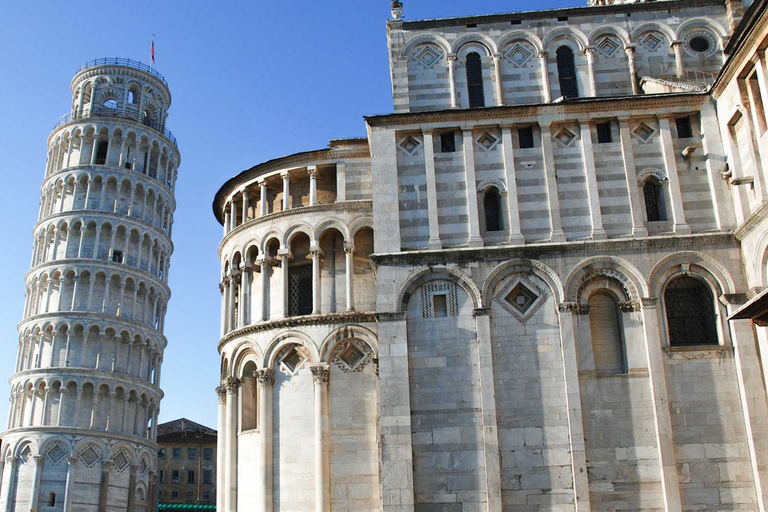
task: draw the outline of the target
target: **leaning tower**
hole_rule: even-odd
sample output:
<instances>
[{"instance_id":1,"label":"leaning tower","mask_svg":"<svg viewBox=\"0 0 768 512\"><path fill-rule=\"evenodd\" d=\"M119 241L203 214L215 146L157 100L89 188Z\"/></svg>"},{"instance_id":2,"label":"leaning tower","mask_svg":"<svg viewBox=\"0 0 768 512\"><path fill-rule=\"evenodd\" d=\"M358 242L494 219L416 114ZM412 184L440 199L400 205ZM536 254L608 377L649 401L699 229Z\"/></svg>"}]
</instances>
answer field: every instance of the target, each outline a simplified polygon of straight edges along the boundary
<instances>
[{"instance_id":1,"label":"leaning tower","mask_svg":"<svg viewBox=\"0 0 768 512\"><path fill-rule=\"evenodd\" d=\"M71 80L72 110L58 121L48 139L48 154L30 269L26 275L26 300L19 333L16 373L9 379L12 387L7 431L3 434L0 467L0 511L9 512L36 510L87 511L154 511L157 419L161 397L160 370L167 341L162 333L170 291L168 286L175 187L180 156L175 137L164 127L171 98L167 82L159 72L135 60L101 59L83 65Z\"/></svg>"}]
</instances>

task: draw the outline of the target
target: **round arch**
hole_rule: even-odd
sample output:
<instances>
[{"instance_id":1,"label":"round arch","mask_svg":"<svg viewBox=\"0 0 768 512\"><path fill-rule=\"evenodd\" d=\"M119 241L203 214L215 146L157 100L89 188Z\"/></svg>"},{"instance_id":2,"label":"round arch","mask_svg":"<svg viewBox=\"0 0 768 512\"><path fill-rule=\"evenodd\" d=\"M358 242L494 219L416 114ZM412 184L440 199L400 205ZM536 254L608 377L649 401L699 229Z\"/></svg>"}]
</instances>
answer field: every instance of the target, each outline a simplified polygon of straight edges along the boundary
<instances>
[{"instance_id":1,"label":"round arch","mask_svg":"<svg viewBox=\"0 0 768 512\"><path fill-rule=\"evenodd\" d=\"M557 303L563 302L565 295L563 283L558 275L552 268L537 260L525 259L517 259L501 263L493 269L483 283L482 294L483 300L485 304L490 304L492 300L492 294L497 286L508 274L520 272L525 272L532 273L543 280L549 286L553 293Z\"/></svg>"},{"instance_id":2,"label":"round arch","mask_svg":"<svg viewBox=\"0 0 768 512\"><path fill-rule=\"evenodd\" d=\"M441 266L436 266L423 269L412 274L401 287L397 297L396 305L399 311L403 312L407 311L407 303L414 291L421 285L427 282L435 280L448 280L453 281L463 288L472 300L474 308L481 308L483 303L481 292L471 277L458 269Z\"/></svg>"},{"instance_id":3,"label":"round arch","mask_svg":"<svg viewBox=\"0 0 768 512\"><path fill-rule=\"evenodd\" d=\"M309 351L311 355L311 364L316 364L319 360L319 355L315 342L307 335L300 332L291 330L280 334L271 340L264 354L263 365L256 365L262 368L273 368L277 356L284 347L288 345L295 344L301 345Z\"/></svg>"}]
</instances>

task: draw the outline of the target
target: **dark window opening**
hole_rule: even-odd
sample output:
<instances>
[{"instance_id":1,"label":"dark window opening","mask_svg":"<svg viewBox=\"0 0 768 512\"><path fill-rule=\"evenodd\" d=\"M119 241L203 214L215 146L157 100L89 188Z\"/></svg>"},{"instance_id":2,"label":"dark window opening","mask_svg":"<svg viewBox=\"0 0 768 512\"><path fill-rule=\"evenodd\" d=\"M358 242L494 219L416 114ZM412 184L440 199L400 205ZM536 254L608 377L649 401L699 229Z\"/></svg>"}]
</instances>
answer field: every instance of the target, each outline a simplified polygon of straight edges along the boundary
<instances>
[{"instance_id":1,"label":"dark window opening","mask_svg":"<svg viewBox=\"0 0 768 512\"><path fill-rule=\"evenodd\" d=\"M160 470L159 473L159 483L164 483L164 470Z\"/></svg>"},{"instance_id":2,"label":"dark window opening","mask_svg":"<svg viewBox=\"0 0 768 512\"><path fill-rule=\"evenodd\" d=\"M612 143L611 122L605 122L596 124L597 134L598 143Z\"/></svg>"},{"instance_id":3,"label":"dark window opening","mask_svg":"<svg viewBox=\"0 0 768 512\"><path fill-rule=\"evenodd\" d=\"M564 17L559 17L558 16L557 21L568 21L569 18L566 16L562 16Z\"/></svg>"},{"instance_id":4,"label":"dark window opening","mask_svg":"<svg viewBox=\"0 0 768 512\"><path fill-rule=\"evenodd\" d=\"M710 47L710 43L706 38L702 37L695 37L690 40L689 45L692 50L699 53L704 53L708 51Z\"/></svg>"},{"instance_id":5,"label":"dark window opening","mask_svg":"<svg viewBox=\"0 0 768 512\"><path fill-rule=\"evenodd\" d=\"M512 25L520 25L522 22L522 20L513 20L509 23Z\"/></svg>"},{"instance_id":6,"label":"dark window opening","mask_svg":"<svg viewBox=\"0 0 768 512\"><path fill-rule=\"evenodd\" d=\"M123 263L123 252L119 250L114 250L112 256L112 261L118 263Z\"/></svg>"},{"instance_id":7,"label":"dark window opening","mask_svg":"<svg viewBox=\"0 0 768 512\"><path fill-rule=\"evenodd\" d=\"M195 472L190 470L189 472L188 470L188 484L192 484L196 483L195 480Z\"/></svg>"},{"instance_id":8,"label":"dark window opening","mask_svg":"<svg viewBox=\"0 0 768 512\"><path fill-rule=\"evenodd\" d=\"M204 470L203 475L203 484L211 484L212 482L212 471L210 470Z\"/></svg>"},{"instance_id":9,"label":"dark window opening","mask_svg":"<svg viewBox=\"0 0 768 512\"><path fill-rule=\"evenodd\" d=\"M489 188L484 195L484 207L486 226L486 231L490 232L502 230L501 221L501 198L499 192L494 188Z\"/></svg>"},{"instance_id":10,"label":"dark window opening","mask_svg":"<svg viewBox=\"0 0 768 512\"><path fill-rule=\"evenodd\" d=\"M533 128L529 126L530 127L518 128L518 134L519 144L520 148L534 148L534 143Z\"/></svg>"},{"instance_id":11,"label":"dark window opening","mask_svg":"<svg viewBox=\"0 0 768 512\"><path fill-rule=\"evenodd\" d=\"M643 185L643 189L647 218L648 222L652 222L666 220L662 207L662 194L661 185L654 181L649 180Z\"/></svg>"},{"instance_id":12,"label":"dark window opening","mask_svg":"<svg viewBox=\"0 0 768 512\"><path fill-rule=\"evenodd\" d=\"M440 133L441 145L441 153L450 153L456 151L455 136L454 131L444 132Z\"/></svg>"},{"instance_id":13,"label":"dark window opening","mask_svg":"<svg viewBox=\"0 0 768 512\"><path fill-rule=\"evenodd\" d=\"M172 482L174 482L178 483L180 479L180 477L179 470L173 470L172 473Z\"/></svg>"},{"instance_id":14,"label":"dark window opening","mask_svg":"<svg viewBox=\"0 0 768 512\"><path fill-rule=\"evenodd\" d=\"M97 147L96 158L94 163L98 165L102 165L106 163L106 160L108 148L108 141L97 141Z\"/></svg>"},{"instance_id":15,"label":"dark window opening","mask_svg":"<svg viewBox=\"0 0 768 512\"><path fill-rule=\"evenodd\" d=\"M447 296L444 294L437 295L432 295L434 317L447 317Z\"/></svg>"},{"instance_id":16,"label":"dark window opening","mask_svg":"<svg viewBox=\"0 0 768 512\"><path fill-rule=\"evenodd\" d=\"M289 288L290 292L289 301L289 316L295 316L308 315L312 313L313 308L312 299L312 265L291 266L289 273L290 277Z\"/></svg>"},{"instance_id":17,"label":"dark window opening","mask_svg":"<svg viewBox=\"0 0 768 512\"><path fill-rule=\"evenodd\" d=\"M212 460L213 453L213 449L209 448L205 448L204 451L204 460Z\"/></svg>"},{"instance_id":18,"label":"dark window opening","mask_svg":"<svg viewBox=\"0 0 768 512\"><path fill-rule=\"evenodd\" d=\"M189 448L188 451L188 459L191 460L196 460L197 456L197 449L195 448Z\"/></svg>"},{"instance_id":19,"label":"dark window opening","mask_svg":"<svg viewBox=\"0 0 768 512\"><path fill-rule=\"evenodd\" d=\"M467 55L466 62L466 68L468 89L469 103L469 108L479 108L485 106L483 84L481 59L479 53L473 52Z\"/></svg>"},{"instance_id":20,"label":"dark window opening","mask_svg":"<svg viewBox=\"0 0 768 512\"><path fill-rule=\"evenodd\" d=\"M712 294L708 287L701 281L692 277L680 277L670 282L664 294L665 305L669 336L669 346L718 345L718 340L716 324L717 318Z\"/></svg>"},{"instance_id":21,"label":"dark window opening","mask_svg":"<svg viewBox=\"0 0 768 512\"><path fill-rule=\"evenodd\" d=\"M466 27L469 28L476 28L477 26L477 24L467 24Z\"/></svg>"},{"instance_id":22,"label":"dark window opening","mask_svg":"<svg viewBox=\"0 0 768 512\"><path fill-rule=\"evenodd\" d=\"M691 121L690 116L685 116L687 117L676 118L676 123L678 138L692 138L693 136Z\"/></svg>"},{"instance_id":23,"label":"dark window opening","mask_svg":"<svg viewBox=\"0 0 768 512\"><path fill-rule=\"evenodd\" d=\"M50 492L48 496L47 504L50 508L56 506L56 496L55 492Z\"/></svg>"},{"instance_id":24,"label":"dark window opening","mask_svg":"<svg viewBox=\"0 0 768 512\"><path fill-rule=\"evenodd\" d=\"M561 95L567 98L574 98L579 97L573 51L567 46L560 46L556 52L556 59Z\"/></svg>"}]
</instances>

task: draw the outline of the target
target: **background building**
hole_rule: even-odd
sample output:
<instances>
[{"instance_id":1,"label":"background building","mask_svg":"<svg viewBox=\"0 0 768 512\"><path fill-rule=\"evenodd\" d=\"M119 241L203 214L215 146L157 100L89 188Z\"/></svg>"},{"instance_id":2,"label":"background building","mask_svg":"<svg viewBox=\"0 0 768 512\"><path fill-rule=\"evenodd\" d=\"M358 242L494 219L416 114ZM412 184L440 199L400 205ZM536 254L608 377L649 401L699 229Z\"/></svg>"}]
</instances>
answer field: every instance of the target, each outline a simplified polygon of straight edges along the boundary
<instances>
[{"instance_id":1,"label":"background building","mask_svg":"<svg viewBox=\"0 0 768 512\"><path fill-rule=\"evenodd\" d=\"M161 365L167 342L162 332L167 303L175 186L180 156L174 136L164 127L171 98L167 82L160 73L139 62L123 59L105 59L88 62L78 70L71 83L72 111L59 120L48 140L48 153L30 271L26 274L27 292L23 319L19 325L18 356L12 383L8 429L3 435L0 487L0 508L7 512L36 510L87 511L142 511L155 509L156 421L159 413Z\"/></svg>"},{"instance_id":2,"label":"background building","mask_svg":"<svg viewBox=\"0 0 768 512\"><path fill-rule=\"evenodd\" d=\"M675 0L662 2L596 2L589 7L417 21L403 21L403 3L393 2L388 35L394 114L367 117L367 139L332 140L327 149L281 157L244 171L225 183L214 198L213 211L225 229L220 247L222 290L221 386L219 392L219 508L229 512L255 510L511 511L515 510L765 510L768 496L766 437L765 333L738 319L741 306L768 285L765 115L765 2Z\"/></svg>"},{"instance_id":3,"label":"background building","mask_svg":"<svg viewBox=\"0 0 768 512\"><path fill-rule=\"evenodd\" d=\"M157 442L160 448L158 454L158 496L160 505L179 504L213 505L216 501L216 431L183 418L158 425Z\"/></svg>"}]
</instances>

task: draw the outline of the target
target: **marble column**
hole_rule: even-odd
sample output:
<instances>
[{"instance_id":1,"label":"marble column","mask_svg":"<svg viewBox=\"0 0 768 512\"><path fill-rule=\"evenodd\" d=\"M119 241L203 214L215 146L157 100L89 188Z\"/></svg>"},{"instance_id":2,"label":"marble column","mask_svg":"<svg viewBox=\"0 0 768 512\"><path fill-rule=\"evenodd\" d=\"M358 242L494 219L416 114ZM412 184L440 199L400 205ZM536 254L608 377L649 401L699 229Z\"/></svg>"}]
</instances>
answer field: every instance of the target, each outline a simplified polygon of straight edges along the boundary
<instances>
[{"instance_id":1,"label":"marble column","mask_svg":"<svg viewBox=\"0 0 768 512\"><path fill-rule=\"evenodd\" d=\"M603 225L598 188L590 122L583 120L580 123L580 133L582 154L585 171L586 185L589 204L592 229L591 236L596 240L608 238Z\"/></svg>"},{"instance_id":2,"label":"marble column","mask_svg":"<svg viewBox=\"0 0 768 512\"><path fill-rule=\"evenodd\" d=\"M328 389L330 370L327 365L310 367L313 376L315 405L315 478L316 500L316 512L330 512L330 455Z\"/></svg>"},{"instance_id":3,"label":"marble column","mask_svg":"<svg viewBox=\"0 0 768 512\"><path fill-rule=\"evenodd\" d=\"M9 471L8 485L3 490L2 498L5 500L6 512L14 512L14 502L16 491L19 457L10 457L6 459L6 467L10 465L10 469L6 469L5 471Z\"/></svg>"},{"instance_id":4,"label":"marble column","mask_svg":"<svg viewBox=\"0 0 768 512\"><path fill-rule=\"evenodd\" d=\"M691 233L691 229L686 221L682 195L675 152L671 134L670 122L670 118L666 117L659 117L660 142L667 175L669 182L669 188L671 199L671 207L673 215L674 227L674 233L681 235L686 235Z\"/></svg>"},{"instance_id":5,"label":"marble column","mask_svg":"<svg viewBox=\"0 0 768 512\"><path fill-rule=\"evenodd\" d=\"M484 242L480 235L478 203L477 200L477 184L474 153L474 137L471 129L462 130L465 178L467 204L469 227L468 247L478 247L483 246Z\"/></svg>"},{"instance_id":6,"label":"marble column","mask_svg":"<svg viewBox=\"0 0 768 512\"><path fill-rule=\"evenodd\" d=\"M322 252L318 245L315 244L310 247L310 252L312 256L312 314L321 314L320 274L321 258Z\"/></svg>"},{"instance_id":7,"label":"marble column","mask_svg":"<svg viewBox=\"0 0 768 512\"><path fill-rule=\"evenodd\" d=\"M317 175L318 171L316 166L309 166L308 169L309 180L310 185L309 198L309 206L315 206L317 203Z\"/></svg>"},{"instance_id":8,"label":"marble column","mask_svg":"<svg viewBox=\"0 0 768 512\"><path fill-rule=\"evenodd\" d=\"M442 245L440 240L437 196L436 183L436 176L434 158L434 143L433 132L425 129L422 133L425 163L428 216L428 226L429 232L428 249L441 249Z\"/></svg>"},{"instance_id":9,"label":"marble column","mask_svg":"<svg viewBox=\"0 0 768 512\"><path fill-rule=\"evenodd\" d=\"M254 372L258 382L258 418L259 432L257 448L257 483L258 487L257 500L257 512L273 512L273 438L272 432L273 422L273 388L275 381L274 370L267 368Z\"/></svg>"},{"instance_id":10,"label":"marble column","mask_svg":"<svg viewBox=\"0 0 768 512\"><path fill-rule=\"evenodd\" d=\"M108 494L110 474L113 464L111 460L102 460L102 470L99 491L99 505L98 510L106 512L108 504Z\"/></svg>"},{"instance_id":11,"label":"marble column","mask_svg":"<svg viewBox=\"0 0 768 512\"><path fill-rule=\"evenodd\" d=\"M588 75L590 90L590 95L594 97L598 97L596 79L594 67L594 56L595 46L588 46L584 49L584 53L586 57L588 68Z\"/></svg>"},{"instance_id":12,"label":"marble column","mask_svg":"<svg viewBox=\"0 0 768 512\"><path fill-rule=\"evenodd\" d=\"M238 432L238 413L237 409L240 381L233 377L229 377L226 381L226 417L225 466L226 470L223 488L219 490L224 492L224 512L237 512L237 499L238 475L237 466L238 456L237 452L238 448L237 438Z\"/></svg>"},{"instance_id":13,"label":"marble column","mask_svg":"<svg viewBox=\"0 0 768 512\"><path fill-rule=\"evenodd\" d=\"M549 77L548 70L548 58L549 52L545 50L538 52L538 55L540 63L540 67L541 75L543 86L543 94L544 102L547 103L551 102L551 90Z\"/></svg>"},{"instance_id":14,"label":"marble column","mask_svg":"<svg viewBox=\"0 0 768 512\"><path fill-rule=\"evenodd\" d=\"M450 95L451 108L458 108L458 102L455 79L455 73L456 63L458 59L457 54L451 53L447 55L449 79Z\"/></svg>"},{"instance_id":15,"label":"marble column","mask_svg":"<svg viewBox=\"0 0 768 512\"><path fill-rule=\"evenodd\" d=\"M355 251L354 242L344 242L345 260L345 269L346 291L346 309L348 312L355 311L354 294L354 255Z\"/></svg>"},{"instance_id":16,"label":"marble column","mask_svg":"<svg viewBox=\"0 0 768 512\"><path fill-rule=\"evenodd\" d=\"M633 147L629 124L629 117L619 117L619 122L620 140L622 148L623 163L631 216L632 220L632 233L634 237L647 237L648 233L645 223L644 207L642 203L635 164Z\"/></svg>"},{"instance_id":17,"label":"marble column","mask_svg":"<svg viewBox=\"0 0 768 512\"><path fill-rule=\"evenodd\" d=\"M525 240L521 231L521 227L517 189L517 185L516 170L514 158L514 148L512 136L512 127L507 126L502 128L502 148L503 152L505 181L507 190L507 216L509 232L509 237L508 242L511 244L524 244Z\"/></svg>"},{"instance_id":18,"label":"marble column","mask_svg":"<svg viewBox=\"0 0 768 512\"><path fill-rule=\"evenodd\" d=\"M494 71L495 83L496 105L500 106L504 105L503 97L502 70L502 64L503 58L500 53L496 53L493 55Z\"/></svg>"},{"instance_id":19,"label":"marble column","mask_svg":"<svg viewBox=\"0 0 768 512\"><path fill-rule=\"evenodd\" d=\"M226 477L226 460L225 462L226 444L226 387L220 386L215 389L218 399L218 420L217 451L217 465L216 482L220 485L216 495L216 510L225 510L224 495L224 484Z\"/></svg>"},{"instance_id":20,"label":"marble column","mask_svg":"<svg viewBox=\"0 0 768 512\"><path fill-rule=\"evenodd\" d=\"M636 95L642 93L637 77L636 63L635 58L635 49L636 45L633 43L631 43L626 46L624 50L628 60L628 65L632 89L632 93Z\"/></svg>"},{"instance_id":21,"label":"marble column","mask_svg":"<svg viewBox=\"0 0 768 512\"><path fill-rule=\"evenodd\" d=\"M284 211L290 209L291 205L290 196L290 187L289 172L284 172L280 174L282 181L283 186L282 209Z\"/></svg>"},{"instance_id":22,"label":"marble column","mask_svg":"<svg viewBox=\"0 0 768 512\"><path fill-rule=\"evenodd\" d=\"M63 512L71 512L72 496L73 492L74 476L75 469L79 459L78 457L67 457L67 469L65 485L65 490L63 508Z\"/></svg>"},{"instance_id":23,"label":"marble column","mask_svg":"<svg viewBox=\"0 0 768 512\"><path fill-rule=\"evenodd\" d=\"M30 511L37 511L38 509L41 482L45 457L44 455L33 455L34 464L33 485L31 490Z\"/></svg>"},{"instance_id":24,"label":"marble column","mask_svg":"<svg viewBox=\"0 0 768 512\"><path fill-rule=\"evenodd\" d=\"M551 232L550 241L562 242L566 240L565 234L562 228L562 224L559 199L557 187L553 148L552 143L551 125L547 123L540 123L542 150L544 163L547 194L549 209Z\"/></svg>"}]
</instances>

